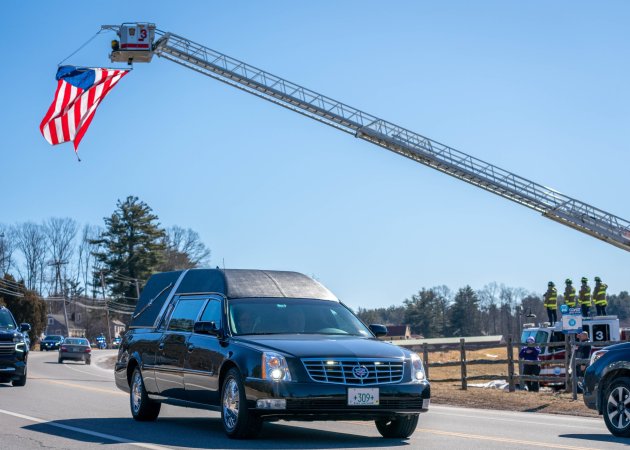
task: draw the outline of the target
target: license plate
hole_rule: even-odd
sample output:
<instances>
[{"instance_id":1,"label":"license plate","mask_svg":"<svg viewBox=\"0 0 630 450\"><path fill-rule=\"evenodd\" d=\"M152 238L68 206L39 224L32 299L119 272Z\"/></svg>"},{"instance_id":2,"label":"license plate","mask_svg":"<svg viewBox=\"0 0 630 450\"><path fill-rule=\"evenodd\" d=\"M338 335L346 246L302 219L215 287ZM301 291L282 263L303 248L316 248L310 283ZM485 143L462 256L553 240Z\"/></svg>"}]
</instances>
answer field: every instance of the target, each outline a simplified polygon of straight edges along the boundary
<instances>
[{"instance_id":1,"label":"license plate","mask_svg":"<svg viewBox=\"0 0 630 450\"><path fill-rule=\"evenodd\" d=\"M354 406L375 405L379 405L379 388L348 388L348 405Z\"/></svg>"}]
</instances>

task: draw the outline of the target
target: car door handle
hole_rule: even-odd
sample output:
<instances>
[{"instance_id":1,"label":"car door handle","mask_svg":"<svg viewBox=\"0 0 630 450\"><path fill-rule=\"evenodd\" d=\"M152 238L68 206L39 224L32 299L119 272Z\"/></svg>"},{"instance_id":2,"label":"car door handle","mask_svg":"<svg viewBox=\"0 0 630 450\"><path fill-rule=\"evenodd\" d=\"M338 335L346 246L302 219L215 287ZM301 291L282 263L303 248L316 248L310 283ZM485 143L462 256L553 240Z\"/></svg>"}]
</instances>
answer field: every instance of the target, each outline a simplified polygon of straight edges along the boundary
<instances>
[{"instance_id":1,"label":"car door handle","mask_svg":"<svg viewBox=\"0 0 630 450\"><path fill-rule=\"evenodd\" d=\"M164 344L165 343L161 342L158 347L159 350L163 350L164 348Z\"/></svg>"}]
</instances>

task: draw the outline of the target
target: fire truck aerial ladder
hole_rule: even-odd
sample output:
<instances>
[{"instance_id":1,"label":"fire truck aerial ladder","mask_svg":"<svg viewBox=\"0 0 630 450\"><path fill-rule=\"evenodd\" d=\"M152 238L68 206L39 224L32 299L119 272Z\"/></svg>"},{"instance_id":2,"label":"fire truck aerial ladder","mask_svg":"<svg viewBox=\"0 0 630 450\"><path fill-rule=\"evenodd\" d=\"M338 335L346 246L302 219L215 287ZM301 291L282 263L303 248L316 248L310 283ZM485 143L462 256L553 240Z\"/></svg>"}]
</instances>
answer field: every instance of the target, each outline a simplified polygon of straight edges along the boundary
<instances>
[{"instance_id":1,"label":"fire truck aerial ladder","mask_svg":"<svg viewBox=\"0 0 630 450\"><path fill-rule=\"evenodd\" d=\"M630 252L630 223L626 220L493 165L392 123L342 103L175 34L161 31L149 23L127 23L119 26L103 25L101 30L114 30L118 35L118 40L112 41L112 52L110 58L112 62L149 62L154 54L341 130L396 153L540 212L544 216Z\"/></svg>"}]
</instances>

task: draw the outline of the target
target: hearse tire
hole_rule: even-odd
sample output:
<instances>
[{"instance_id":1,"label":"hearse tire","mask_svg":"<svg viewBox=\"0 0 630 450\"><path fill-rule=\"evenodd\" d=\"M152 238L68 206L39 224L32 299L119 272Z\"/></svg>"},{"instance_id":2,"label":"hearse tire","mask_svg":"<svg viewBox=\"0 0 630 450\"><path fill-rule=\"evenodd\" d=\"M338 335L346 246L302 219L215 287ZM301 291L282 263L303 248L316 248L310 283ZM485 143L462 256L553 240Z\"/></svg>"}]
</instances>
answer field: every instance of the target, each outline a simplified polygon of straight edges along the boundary
<instances>
[{"instance_id":1,"label":"hearse tire","mask_svg":"<svg viewBox=\"0 0 630 450\"><path fill-rule=\"evenodd\" d=\"M130 407L133 418L138 421L155 421L159 414L161 407L161 403L150 399L145 389L140 369L136 368L132 376L130 388Z\"/></svg>"},{"instance_id":2,"label":"hearse tire","mask_svg":"<svg viewBox=\"0 0 630 450\"><path fill-rule=\"evenodd\" d=\"M229 438L238 439L245 439L252 438L258 435L262 427L262 420L248 411L245 391L239 371L235 367L228 370L221 388L221 419L224 431Z\"/></svg>"},{"instance_id":3,"label":"hearse tire","mask_svg":"<svg viewBox=\"0 0 630 450\"><path fill-rule=\"evenodd\" d=\"M380 419L375 421L376 426L380 434L385 438L392 438L405 439L412 435L417 426L419 418L419 414L412 414L408 415L399 415L392 419Z\"/></svg>"}]
</instances>

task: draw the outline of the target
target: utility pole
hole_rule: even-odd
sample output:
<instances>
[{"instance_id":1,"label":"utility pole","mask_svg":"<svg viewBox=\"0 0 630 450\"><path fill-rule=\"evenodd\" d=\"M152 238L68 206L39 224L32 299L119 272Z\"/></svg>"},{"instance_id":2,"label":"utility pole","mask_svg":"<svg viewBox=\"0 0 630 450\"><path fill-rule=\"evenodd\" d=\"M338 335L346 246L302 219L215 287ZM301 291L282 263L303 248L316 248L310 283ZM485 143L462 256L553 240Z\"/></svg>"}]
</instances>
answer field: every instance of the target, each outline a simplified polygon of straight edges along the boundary
<instances>
[{"instance_id":1,"label":"utility pole","mask_svg":"<svg viewBox=\"0 0 630 450\"><path fill-rule=\"evenodd\" d=\"M55 297L59 295L58 287L59 289L62 285L61 266L67 264L67 261L59 260L55 260L48 263L49 266L55 266L55 282L54 295ZM62 292L61 294L62 300L64 317L67 335L69 336L70 334L66 304L65 294Z\"/></svg>"},{"instance_id":2,"label":"utility pole","mask_svg":"<svg viewBox=\"0 0 630 450\"><path fill-rule=\"evenodd\" d=\"M4 265L5 247L4 236L5 238L4 232L0 232L0 270L1 268L4 272ZM0 275L4 275L4 273L0 273Z\"/></svg>"},{"instance_id":3,"label":"utility pole","mask_svg":"<svg viewBox=\"0 0 630 450\"><path fill-rule=\"evenodd\" d=\"M103 299L105 303L106 317L107 324L108 342L110 343L112 342L111 337L111 331L109 313L109 308L108 308L106 299L105 294L105 285L103 271L100 271L100 275L102 291Z\"/></svg>"}]
</instances>

